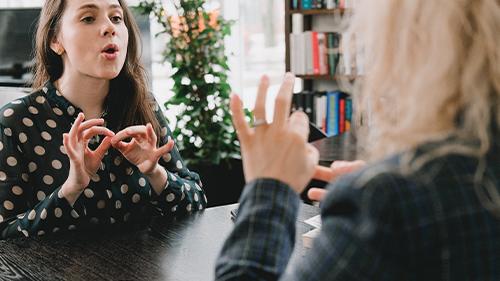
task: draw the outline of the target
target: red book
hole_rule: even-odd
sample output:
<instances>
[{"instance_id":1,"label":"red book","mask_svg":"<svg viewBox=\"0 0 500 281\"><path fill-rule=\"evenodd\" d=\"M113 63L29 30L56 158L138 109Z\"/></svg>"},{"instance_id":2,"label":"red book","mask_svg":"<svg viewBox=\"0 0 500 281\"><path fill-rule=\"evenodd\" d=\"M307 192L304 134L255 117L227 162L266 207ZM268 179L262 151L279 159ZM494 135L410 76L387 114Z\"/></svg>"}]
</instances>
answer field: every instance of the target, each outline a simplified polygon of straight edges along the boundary
<instances>
[{"instance_id":1,"label":"red book","mask_svg":"<svg viewBox=\"0 0 500 281\"><path fill-rule=\"evenodd\" d=\"M318 33L316 32L312 32L312 40L313 60L313 73L316 74L320 74L320 67L319 58L320 60L319 54L319 50Z\"/></svg>"},{"instance_id":2,"label":"red book","mask_svg":"<svg viewBox=\"0 0 500 281\"><path fill-rule=\"evenodd\" d=\"M339 133L342 133L346 131L345 128L345 98L341 98L339 102L340 112L339 112L340 117L339 126Z\"/></svg>"}]
</instances>

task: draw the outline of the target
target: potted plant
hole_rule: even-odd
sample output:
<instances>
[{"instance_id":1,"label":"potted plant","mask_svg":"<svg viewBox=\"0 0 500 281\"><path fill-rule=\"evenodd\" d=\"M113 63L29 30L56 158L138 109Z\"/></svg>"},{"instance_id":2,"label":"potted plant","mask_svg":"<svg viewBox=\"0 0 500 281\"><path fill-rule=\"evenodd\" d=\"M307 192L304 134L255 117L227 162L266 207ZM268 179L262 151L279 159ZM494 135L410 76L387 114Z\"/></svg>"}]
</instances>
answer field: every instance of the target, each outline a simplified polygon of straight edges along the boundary
<instances>
[{"instance_id":1,"label":"potted plant","mask_svg":"<svg viewBox=\"0 0 500 281\"><path fill-rule=\"evenodd\" d=\"M177 146L190 168L200 174L210 206L237 202L244 184L239 144L231 120L229 109L229 100L231 89L228 80L229 67L224 45L224 38L230 34L232 22L224 19L217 11L208 12L205 8L205 0L188 0L172 1L175 11L169 15L160 0L142 0L137 8L143 14L152 14L163 30L158 34L168 34L168 40L163 54L164 60L172 65L174 72L171 77L174 81L173 91L175 95L165 104L166 108L176 107L179 111L177 124L173 133Z\"/></svg>"}]
</instances>

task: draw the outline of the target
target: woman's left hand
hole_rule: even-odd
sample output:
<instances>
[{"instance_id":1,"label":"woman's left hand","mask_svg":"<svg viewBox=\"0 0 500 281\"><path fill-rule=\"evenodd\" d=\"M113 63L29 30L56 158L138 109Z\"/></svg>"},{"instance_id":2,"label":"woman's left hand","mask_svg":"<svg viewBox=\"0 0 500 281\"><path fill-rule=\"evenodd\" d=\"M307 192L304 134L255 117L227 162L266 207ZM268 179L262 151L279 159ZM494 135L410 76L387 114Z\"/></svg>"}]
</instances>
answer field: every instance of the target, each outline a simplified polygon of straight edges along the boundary
<instances>
[{"instance_id":1,"label":"woman's left hand","mask_svg":"<svg viewBox=\"0 0 500 281\"><path fill-rule=\"evenodd\" d=\"M131 163L137 166L140 172L146 175L151 175L157 168L159 158L173 149L174 143L172 139L171 139L164 145L160 147L156 148L157 138L152 126L149 122L146 126L142 125L132 126L124 129L116 134L111 140L112 146L121 152L124 157ZM128 138L132 138L131 142L124 142Z\"/></svg>"}]
</instances>

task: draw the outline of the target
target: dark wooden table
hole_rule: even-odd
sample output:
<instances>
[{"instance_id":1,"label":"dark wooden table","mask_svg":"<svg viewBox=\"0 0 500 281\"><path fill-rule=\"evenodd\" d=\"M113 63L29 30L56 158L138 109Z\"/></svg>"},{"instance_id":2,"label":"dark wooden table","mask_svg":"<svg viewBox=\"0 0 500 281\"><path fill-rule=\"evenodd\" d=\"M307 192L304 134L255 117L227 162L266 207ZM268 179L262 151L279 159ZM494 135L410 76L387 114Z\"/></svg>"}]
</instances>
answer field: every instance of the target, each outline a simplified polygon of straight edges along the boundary
<instances>
[{"instance_id":1,"label":"dark wooden table","mask_svg":"<svg viewBox=\"0 0 500 281\"><path fill-rule=\"evenodd\" d=\"M215 261L225 239L233 227L233 223L230 218L230 211L238 206L234 204L218 207L210 208L202 212L178 219L157 218L147 228L123 233L105 232L54 239L22 238L0 242L0 280L183 280L190 281L213 280ZM297 241L294 259L300 259L307 250L302 245L301 234L313 229L302 221L319 213L319 208L302 203L297 224Z\"/></svg>"}]
</instances>

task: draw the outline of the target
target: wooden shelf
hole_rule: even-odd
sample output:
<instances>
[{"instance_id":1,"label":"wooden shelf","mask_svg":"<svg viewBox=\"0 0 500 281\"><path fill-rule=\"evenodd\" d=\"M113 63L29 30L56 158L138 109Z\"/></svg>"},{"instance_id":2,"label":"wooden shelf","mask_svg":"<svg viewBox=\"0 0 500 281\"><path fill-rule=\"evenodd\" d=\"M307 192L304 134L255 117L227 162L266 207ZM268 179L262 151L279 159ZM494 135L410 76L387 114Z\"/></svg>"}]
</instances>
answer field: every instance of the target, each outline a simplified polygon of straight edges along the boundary
<instances>
[{"instance_id":1,"label":"wooden shelf","mask_svg":"<svg viewBox=\"0 0 500 281\"><path fill-rule=\"evenodd\" d=\"M328 75L296 75L297 78L299 78L307 80L327 80L332 81L342 79L354 80L360 78L359 76L347 76L343 75L337 76L339 75L334 76Z\"/></svg>"},{"instance_id":2,"label":"wooden shelf","mask_svg":"<svg viewBox=\"0 0 500 281\"><path fill-rule=\"evenodd\" d=\"M343 14L349 10L345 9L340 9L336 8L338 9L320 9L300 10L290 10L289 13L292 14L312 15L328 15L339 14Z\"/></svg>"}]
</instances>

